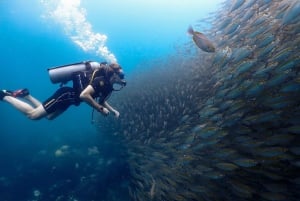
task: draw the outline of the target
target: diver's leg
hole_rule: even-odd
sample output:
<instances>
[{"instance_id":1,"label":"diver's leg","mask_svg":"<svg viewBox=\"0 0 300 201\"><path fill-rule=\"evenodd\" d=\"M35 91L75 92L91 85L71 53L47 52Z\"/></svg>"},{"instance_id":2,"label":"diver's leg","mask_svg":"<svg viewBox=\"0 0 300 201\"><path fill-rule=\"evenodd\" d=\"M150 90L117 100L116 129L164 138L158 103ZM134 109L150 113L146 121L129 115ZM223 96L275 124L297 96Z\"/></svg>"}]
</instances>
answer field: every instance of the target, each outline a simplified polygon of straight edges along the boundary
<instances>
[{"instance_id":1,"label":"diver's leg","mask_svg":"<svg viewBox=\"0 0 300 201\"><path fill-rule=\"evenodd\" d=\"M23 98L27 100L34 105L36 107L40 106L41 105L43 104L38 100L32 96L30 95L28 95Z\"/></svg>"},{"instance_id":2,"label":"diver's leg","mask_svg":"<svg viewBox=\"0 0 300 201\"><path fill-rule=\"evenodd\" d=\"M24 89L21 89L13 91L7 90L3 90L0 92L1 94L0 93L0 98L6 96L11 96L15 98L22 98L26 100L32 105L35 107L37 107L41 105L42 103L32 96L30 94L29 90L26 88L22 88Z\"/></svg>"},{"instance_id":3,"label":"diver's leg","mask_svg":"<svg viewBox=\"0 0 300 201\"><path fill-rule=\"evenodd\" d=\"M41 105L37 107L33 110L32 110L28 116L28 118L32 119L33 120L37 120L42 118L48 115L48 114L44 108L43 105Z\"/></svg>"},{"instance_id":4,"label":"diver's leg","mask_svg":"<svg viewBox=\"0 0 300 201\"><path fill-rule=\"evenodd\" d=\"M45 110L42 105L41 105L36 108L34 108L29 104L11 96L5 96L4 95L3 100L7 102L17 109L18 110L24 114L29 118L34 120L35 119L39 119L47 115L46 111Z\"/></svg>"},{"instance_id":5,"label":"diver's leg","mask_svg":"<svg viewBox=\"0 0 300 201\"><path fill-rule=\"evenodd\" d=\"M7 102L17 109L18 110L25 114L26 115L32 110L34 109L31 105L25 102L11 96L6 96L2 99Z\"/></svg>"},{"instance_id":6,"label":"diver's leg","mask_svg":"<svg viewBox=\"0 0 300 201\"><path fill-rule=\"evenodd\" d=\"M26 88L22 88L24 89L21 89L13 91L9 91L7 92L11 94L11 96L18 98L23 98L28 101L34 106L37 107L41 105L42 103L32 96L31 95L28 89Z\"/></svg>"}]
</instances>

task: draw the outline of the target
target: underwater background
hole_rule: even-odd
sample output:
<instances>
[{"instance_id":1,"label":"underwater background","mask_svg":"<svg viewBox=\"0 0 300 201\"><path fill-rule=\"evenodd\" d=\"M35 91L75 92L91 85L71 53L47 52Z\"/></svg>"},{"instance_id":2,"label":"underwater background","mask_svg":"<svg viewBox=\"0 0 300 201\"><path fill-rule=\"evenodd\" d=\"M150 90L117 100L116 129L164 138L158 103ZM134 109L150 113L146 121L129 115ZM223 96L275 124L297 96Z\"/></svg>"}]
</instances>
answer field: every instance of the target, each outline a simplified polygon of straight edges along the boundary
<instances>
[{"instance_id":1,"label":"underwater background","mask_svg":"<svg viewBox=\"0 0 300 201\"><path fill-rule=\"evenodd\" d=\"M196 0L182 1L150 1L141 3L135 0L118 1L74 0L27 1L1 0L0 5L0 34L1 70L0 89L28 88L32 95L43 101L51 95L59 86L51 83L47 71L50 67L88 60L119 62L125 71L128 84L122 91L114 93L109 102L122 113L119 120L94 113L85 103L78 107L73 107L53 121L43 120L32 122L6 103L0 103L1 130L0 139L0 200L9 201L65 201L112 201L147 200L168 201L235 200L286 200L295 201L300 199L300 125L300 36L300 4L298 0L234 0L200 3ZM198 48L186 31L189 25L203 33L212 41L216 48L215 53L207 53Z\"/></svg>"}]
</instances>

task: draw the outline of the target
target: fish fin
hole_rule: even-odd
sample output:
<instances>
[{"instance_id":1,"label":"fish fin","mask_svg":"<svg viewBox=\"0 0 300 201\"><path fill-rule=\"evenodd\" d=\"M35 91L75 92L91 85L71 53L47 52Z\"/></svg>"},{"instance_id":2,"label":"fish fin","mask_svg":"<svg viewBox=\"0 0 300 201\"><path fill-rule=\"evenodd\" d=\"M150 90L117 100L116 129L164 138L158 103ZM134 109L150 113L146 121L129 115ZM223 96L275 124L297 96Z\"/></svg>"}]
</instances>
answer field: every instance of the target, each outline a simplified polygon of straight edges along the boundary
<instances>
[{"instance_id":1,"label":"fish fin","mask_svg":"<svg viewBox=\"0 0 300 201\"><path fill-rule=\"evenodd\" d=\"M196 31L194 31L194 35L195 34L199 37L206 37L203 33Z\"/></svg>"},{"instance_id":2,"label":"fish fin","mask_svg":"<svg viewBox=\"0 0 300 201\"><path fill-rule=\"evenodd\" d=\"M188 30L186 31L190 34L193 35L194 34L194 30L193 30L192 26L189 26Z\"/></svg>"}]
</instances>

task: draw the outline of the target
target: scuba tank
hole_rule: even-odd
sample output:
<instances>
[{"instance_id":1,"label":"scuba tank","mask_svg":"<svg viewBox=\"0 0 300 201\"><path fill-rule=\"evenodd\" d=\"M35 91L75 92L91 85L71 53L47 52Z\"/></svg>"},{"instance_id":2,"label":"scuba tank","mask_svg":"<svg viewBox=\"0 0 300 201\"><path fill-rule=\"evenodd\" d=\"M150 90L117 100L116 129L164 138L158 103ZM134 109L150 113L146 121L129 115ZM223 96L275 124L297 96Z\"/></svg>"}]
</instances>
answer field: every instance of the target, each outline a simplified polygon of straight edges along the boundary
<instances>
[{"instance_id":1,"label":"scuba tank","mask_svg":"<svg viewBox=\"0 0 300 201\"><path fill-rule=\"evenodd\" d=\"M64 84L73 79L73 77L74 73L82 71L88 71L92 70L92 71L98 68L100 68L100 64L98 62L90 61L84 61L82 62L71 64L60 66L49 68L48 71L51 82L55 84L56 83L60 83Z\"/></svg>"}]
</instances>

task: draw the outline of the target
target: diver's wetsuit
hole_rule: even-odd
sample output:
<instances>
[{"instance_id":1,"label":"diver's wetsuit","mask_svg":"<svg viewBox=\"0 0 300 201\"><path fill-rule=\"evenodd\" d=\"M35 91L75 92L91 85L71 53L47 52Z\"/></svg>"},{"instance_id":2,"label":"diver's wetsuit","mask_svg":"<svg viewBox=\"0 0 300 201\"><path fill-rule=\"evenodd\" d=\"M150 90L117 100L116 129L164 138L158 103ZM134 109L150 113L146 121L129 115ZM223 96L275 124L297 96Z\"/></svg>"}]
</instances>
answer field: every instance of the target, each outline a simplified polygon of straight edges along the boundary
<instances>
[{"instance_id":1,"label":"diver's wetsuit","mask_svg":"<svg viewBox=\"0 0 300 201\"><path fill-rule=\"evenodd\" d=\"M69 106L74 105L78 106L82 101L79 96L80 96L81 91L90 83L84 83L87 80L84 80L82 85L82 80L73 81L73 88L71 87L62 87L57 90L52 96L45 101L43 102L43 106L47 113L50 114L56 111L65 111ZM108 99L113 90L112 86L109 82L102 74L96 73L96 74L93 80L90 84L94 89L95 91L93 98L99 98L99 103L103 105L104 101Z\"/></svg>"},{"instance_id":2,"label":"diver's wetsuit","mask_svg":"<svg viewBox=\"0 0 300 201\"><path fill-rule=\"evenodd\" d=\"M71 105L79 105L80 103L80 99L78 95L73 88L69 87L61 87L49 98L47 100L43 102L43 106L47 113L50 114L56 111L64 111Z\"/></svg>"}]
</instances>

